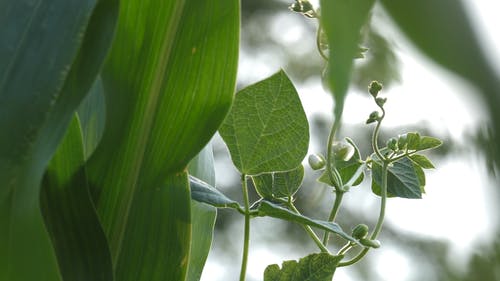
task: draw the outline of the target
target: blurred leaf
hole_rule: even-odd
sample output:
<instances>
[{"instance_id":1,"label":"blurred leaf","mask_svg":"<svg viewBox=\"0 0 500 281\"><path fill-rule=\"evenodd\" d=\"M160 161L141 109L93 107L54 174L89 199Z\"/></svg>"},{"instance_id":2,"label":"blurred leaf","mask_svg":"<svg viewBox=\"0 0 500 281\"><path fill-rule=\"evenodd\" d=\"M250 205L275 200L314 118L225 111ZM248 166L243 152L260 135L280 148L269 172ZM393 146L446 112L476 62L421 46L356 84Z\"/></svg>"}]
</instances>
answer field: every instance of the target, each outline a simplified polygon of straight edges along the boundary
<instances>
[{"instance_id":1,"label":"blurred leaf","mask_svg":"<svg viewBox=\"0 0 500 281\"><path fill-rule=\"evenodd\" d=\"M421 199L422 194L418 177L412 162L406 157L395 162L388 168L387 183L387 190L388 196L395 197L415 199ZM382 166L376 161L372 161L372 189L375 194L380 196L382 181Z\"/></svg>"},{"instance_id":2,"label":"blurred leaf","mask_svg":"<svg viewBox=\"0 0 500 281\"><path fill-rule=\"evenodd\" d=\"M421 51L439 64L463 77L477 86L480 90L486 103L489 107L495 130L495 137L492 141L492 146L497 146L500 141L500 114L496 108L500 101L500 79L491 66L489 58L485 55L477 37L477 33L473 28L467 8L462 0L443 0L439 1L427 0L414 1L408 0L397 1L387 0L382 0L383 5L396 24ZM500 158L500 150L496 150L498 161Z\"/></svg>"},{"instance_id":3,"label":"blurred leaf","mask_svg":"<svg viewBox=\"0 0 500 281\"><path fill-rule=\"evenodd\" d=\"M292 260L283 262L281 270L277 264L269 265L264 272L264 281L331 281L337 266L344 256L333 256L327 253L315 253L317 254L312 254L300 259L299 262Z\"/></svg>"},{"instance_id":4,"label":"blurred leaf","mask_svg":"<svg viewBox=\"0 0 500 281\"><path fill-rule=\"evenodd\" d=\"M234 92L239 38L239 1L226 2L138 0L126 0L120 2L120 15L116 37L101 75L106 99L106 125L102 139L87 165L90 184L100 218L109 242L117 280L184 280L187 273L191 235L190 193L185 169L190 160L206 145L222 121L230 106Z\"/></svg>"},{"instance_id":5,"label":"blurred leaf","mask_svg":"<svg viewBox=\"0 0 500 281\"><path fill-rule=\"evenodd\" d=\"M363 26L369 17L369 13L375 0L321 0L321 23L327 35L329 48L330 52L328 66L328 79L329 85L334 97L335 105L335 119L340 120L343 111L344 103L350 81L353 59L359 51L360 31Z\"/></svg>"},{"instance_id":6,"label":"blurred leaf","mask_svg":"<svg viewBox=\"0 0 500 281\"><path fill-rule=\"evenodd\" d=\"M309 138L309 128L306 116L295 88L287 76L282 70L270 77L239 91L236 95L233 107L220 128L219 132L228 147L234 164L242 174L254 175L267 172L292 170L299 165L307 153Z\"/></svg>"},{"instance_id":7,"label":"blurred leaf","mask_svg":"<svg viewBox=\"0 0 500 281\"><path fill-rule=\"evenodd\" d=\"M410 160L411 160L416 164L421 167L425 169L433 169L435 168L433 164L426 156L418 154L414 154L414 155L409 156Z\"/></svg>"},{"instance_id":8,"label":"blurred leaf","mask_svg":"<svg viewBox=\"0 0 500 281\"><path fill-rule=\"evenodd\" d=\"M232 208L236 209L241 208L238 202L230 199L213 187L206 183L194 177L190 176L189 180L191 191L191 196L193 200L211 205L220 208Z\"/></svg>"},{"instance_id":9,"label":"blurred leaf","mask_svg":"<svg viewBox=\"0 0 500 281\"><path fill-rule=\"evenodd\" d=\"M217 209L209 205L191 200L191 218L192 226L191 249L187 276L185 281L199 281L201 277L203 269L211 247L215 222L216 219ZM211 185L215 187L215 177L214 160L211 143L208 143L202 151L194 158L190 162L188 168L190 174L207 182Z\"/></svg>"},{"instance_id":10,"label":"blurred leaf","mask_svg":"<svg viewBox=\"0 0 500 281\"><path fill-rule=\"evenodd\" d=\"M113 280L113 272L110 253L104 232L101 226L95 209L89 193L85 171L81 168L84 163L84 155L81 130L78 119L75 115L66 134L56 153L52 159L43 178L41 192L41 207L46 226L52 240L56 253L61 274L64 280L73 280L77 281L98 280L106 281Z\"/></svg>"},{"instance_id":11,"label":"blurred leaf","mask_svg":"<svg viewBox=\"0 0 500 281\"><path fill-rule=\"evenodd\" d=\"M301 164L298 167L292 170L283 172L277 172L261 174L256 176L252 177L256 190L260 196L266 199L281 198L287 198L293 196L297 192L301 185L303 180L304 174L304 168Z\"/></svg>"},{"instance_id":12,"label":"blurred leaf","mask_svg":"<svg viewBox=\"0 0 500 281\"><path fill-rule=\"evenodd\" d=\"M112 39L117 15L117 1L112 0L90 1L41 1L1 1L0 32L0 96L0 212L0 280L47 280L52 281L60 279L56 266L54 253L43 225L39 207L39 186L46 165L50 160L70 121L74 111L92 84L99 70Z\"/></svg>"},{"instance_id":13,"label":"blurred leaf","mask_svg":"<svg viewBox=\"0 0 500 281\"><path fill-rule=\"evenodd\" d=\"M258 216L267 216L285 220L303 225L307 225L319 228L336 234L351 242L358 243L357 240L352 237L343 231L341 227L337 224L332 222L323 221L312 219L302 215L293 212L268 201L264 200L259 202L258 211Z\"/></svg>"}]
</instances>

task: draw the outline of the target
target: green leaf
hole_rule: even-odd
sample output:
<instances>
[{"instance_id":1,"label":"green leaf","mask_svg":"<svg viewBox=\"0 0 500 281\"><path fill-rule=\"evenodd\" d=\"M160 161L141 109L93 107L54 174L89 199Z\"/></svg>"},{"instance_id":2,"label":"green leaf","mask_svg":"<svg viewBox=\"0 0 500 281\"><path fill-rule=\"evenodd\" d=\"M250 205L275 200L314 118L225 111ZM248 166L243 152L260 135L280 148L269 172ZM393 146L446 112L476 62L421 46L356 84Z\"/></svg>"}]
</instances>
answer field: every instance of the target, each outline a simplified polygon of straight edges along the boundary
<instances>
[{"instance_id":1,"label":"green leaf","mask_svg":"<svg viewBox=\"0 0 500 281\"><path fill-rule=\"evenodd\" d=\"M206 144L216 131L229 109L234 94L239 44L239 1L211 2L191 0L175 1L147 0L126 0L120 2L120 15L116 37L101 75L106 99L106 124L103 136L87 165L89 180L99 216L108 238L117 280L185 280L188 266L191 236L191 199L187 176L184 171L189 162Z\"/></svg>"},{"instance_id":2,"label":"green leaf","mask_svg":"<svg viewBox=\"0 0 500 281\"><path fill-rule=\"evenodd\" d=\"M63 136L76 108L92 84L100 68L112 39L117 15L118 1L110 0L94 1L41 0L36 2L22 1L1 1L0 34L0 93L1 97L0 110L0 191L0 280L47 280L52 281L61 279L57 270L55 255L44 227L39 205L39 187L45 169Z\"/></svg>"},{"instance_id":3,"label":"green leaf","mask_svg":"<svg viewBox=\"0 0 500 281\"><path fill-rule=\"evenodd\" d=\"M237 201L230 199L223 194L215 188L204 182L190 175L189 180L191 191L191 196L193 200L211 205L215 207L222 208L233 208L235 209L242 208Z\"/></svg>"},{"instance_id":4,"label":"green leaf","mask_svg":"<svg viewBox=\"0 0 500 281\"><path fill-rule=\"evenodd\" d=\"M277 264L269 265L264 272L264 281L331 281L337 266L340 261L342 260L343 256L335 256L325 253L315 253L317 254L312 254L300 259L299 262L292 260L283 262L281 270Z\"/></svg>"},{"instance_id":5,"label":"green leaf","mask_svg":"<svg viewBox=\"0 0 500 281\"><path fill-rule=\"evenodd\" d=\"M347 142L353 146L355 150L353 157L347 161L343 161L339 159L335 159L335 167L339 173L344 184L349 183L347 182L352 181L354 176L358 173L357 179L354 179L352 186L357 186L362 182L364 178L364 172L359 173L358 170L363 166L363 162L361 160L361 155L359 149L356 145L353 140L349 138L345 138ZM335 184L331 182L329 177L327 171L324 171L322 175L318 179L318 181L326 184L330 186L335 186Z\"/></svg>"},{"instance_id":6,"label":"green leaf","mask_svg":"<svg viewBox=\"0 0 500 281\"><path fill-rule=\"evenodd\" d=\"M415 150L419 151L436 148L442 145L442 141L436 138L427 136L421 136L420 139L420 141L417 149Z\"/></svg>"},{"instance_id":7,"label":"green leaf","mask_svg":"<svg viewBox=\"0 0 500 281\"><path fill-rule=\"evenodd\" d=\"M101 78L98 77L89 92L80 105L77 110L78 117L82 128L82 130L85 158L87 160L91 156L102 137L104 131L105 121L105 106L104 91Z\"/></svg>"},{"instance_id":8,"label":"green leaf","mask_svg":"<svg viewBox=\"0 0 500 281\"><path fill-rule=\"evenodd\" d=\"M293 212L268 201L262 199L258 207L258 216L268 216L293 222L304 225L307 225L319 228L327 231L332 232L352 242L357 243L357 240L352 237L343 231L341 227L338 224L331 222L316 220L307 217Z\"/></svg>"},{"instance_id":9,"label":"green leaf","mask_svg":"<svg viewBox=\"0 0 500 281\"><path fill-rule=\"evenodd\" d=\"M422 168L427 169L434 169L435 167L433 164L426 156L418 154L414 154L408 157L416 164Z\"/></svg>"},{"instance_id":10,"label":"green leaf","mask_svg":"<svg viewBox=\"0 0 500 281\"><path fill-rule=\"evenodd\" d=\"M425 194L425 188L426 180L425 173L422 167L421 167L413 162L414 163L412 163L415 170L416 175L419 182L421 193Z\"/></svg>"},{"instance_id":11,"label":"green leaf","mask_svg":"<svg viewBox=\"0 0 500 281\"><path fill-rule=\"evenodd\" d=\"M283 71L279 72L264 80L239 91L236 95L233 107L220 128L219 132L229 149L233 163L242 174L254 175L267 172L292 170L299 165L307 153L309 138L309 126L298 95L292 83Z\"/></svg>"},{"instance_id":12,"label":"green leaf","mask_svg":"<svg viewBox=\"0 0 500 281\"><path fill-rule=\"evenodd\" d=\"M98 280L106 281L113 280L113 272L111 258L106 238L89 193L85 170L80 168L84 165L84 155L81 130L78 120L75 115L63 140L51 161L43 178L41 192L41 210L55 249L61 274L64 280L73 280L77 281Z\"/></svg>"},{"instance_id":13,"label":"green leaf","mask_svg":"<svg viewBox=\"0 0 500 281\"><path fill-rule=\"evenodd\" d=\"M199 281L201 277L203 269L211 247L217 211L217 209L212 206L192 200L191 201L191 216L192 226L191 249L187 276L185 281ZM190 161L188 168L190 174L203 180L214 186L215 184L215 176L214 161L211 143L208 143L202 151L194 158Z\"/></svg>"},{"instance_id":14,"label":"green leaf","mask_svg":"<svg viewBox=\"0 0 500 281\"><path fill-rule=\"evenodd\" d=\"M284 172L277 172L261 174L256 176L251 176L254 183L256 190L260 196L266 199L281 198L287 198L293 196L297 192L301 185L303 180L304 174L304 168L301 164L298 167L292 170Z\"/></svg>"},{"instance_id":15,"label":"green leaf","mask_svg":"<svg viewBox=\"0 0 500 281\"><path fill-rule=\"evenodd\" d=\"M360 30L366 22L375 0L321 0L321 24L324 29L328 39L329 50L328 75L328 81L332 92L334 96L335 106L335 119L340 120L343 110L345 97L350 83L353 60L359 53Z\"/></svg>"},{"instance_id":16,"label":"green leaf","mask_svg":"<svg viewBox=\"0 0 500 281\"><path fill-rule=\"evenodd\" d=\"M190 249L191 235L191 229L190 196L187 173L181 172L168 177L163 184L145 189L139 189L135 194L129 213L128 225L123 236L126 246L121 247L120 255L117 261L115 272L116 280L184 280L187 273Z\"/></svg>"},{"instance_id":17,"label":"green leaf","mask_svg":"<svg viewBox=\"0 0 500 281\"><path fill-rule=\"evenodd\" d=\"M422 194L418 177L412 162L406 157L395 162L388 168L387 183L387 191L389 196L414 199L421 199ZM382 166L376 161L372 161L372 190L376 195L380 195L380 193L382 182Z\"/></svg>"}]
</instances>

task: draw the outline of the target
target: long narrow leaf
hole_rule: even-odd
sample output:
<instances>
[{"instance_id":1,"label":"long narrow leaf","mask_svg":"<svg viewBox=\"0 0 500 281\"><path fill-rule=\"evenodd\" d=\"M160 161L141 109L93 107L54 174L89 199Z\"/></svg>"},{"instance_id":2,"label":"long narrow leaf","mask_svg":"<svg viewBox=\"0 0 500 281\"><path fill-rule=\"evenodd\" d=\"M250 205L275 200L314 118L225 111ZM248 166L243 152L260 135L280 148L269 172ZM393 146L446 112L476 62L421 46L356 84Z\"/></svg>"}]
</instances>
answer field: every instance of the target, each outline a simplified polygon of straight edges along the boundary
<instances>
[{"instance_id":1,"label":"long narrow leaf","mask_svg":"<svg viewBox=\"0 0 500 281\"><path fill-rule=\"evenodd\" d=\"M328 38L329 50L328 77L327 77L335 102L335 118L340 120L343 110L344 102L350 82L353 60L359 51L360 31L367 20L370 10L374 3L374 0L321 0L322 25Z\"/></svg>"},{"instance_id":2,"label":"long narrow leaf","mask_svg":"<svg viewBox=\"0 0 500 281\"><path fill-rule=\"evenodd\" d=\"M113 280L113 273L111 259L105 235L98 219L97 214L91 199L86 179L85 171L81 169L84 163L84 155L81 130L78 119L74 117L65 137L51 161L43 179L41 193L41 206L46 225L52 239L56 253L61 274L64 280L84 281L93 280L109 281Z\"/></svg>"},{"instance_id":3,"label":"long narrow leaf","mask_svg":"<svg viewBox=\"0 0 500 281\"><path fill-rule=\"evenodd\" d=\"M0 32L0 102L0 280L47 280L52 281L60 279L55 262L55 257L42 221L39 208L39 186L46 165L50 159L63 135L76 107L88 90L101 65L111 40L114 24L116 20L116 1L39 0L35 1L1 1Z\"/></svg>"},{"instance_id":4,"label":"long narrow leaf","mask_svg":"<svg viewBox=\"0 0 500 281\"><path fill-rule=\"evenodd\" d=\"M87 165L92 192L109 242L117 280L177 280L181 280L186 271L188 259L190 238L190 199L187 178L181 183L183 172L191 158L195 156L210 139L228 111L234 92L239 34L239 1L225 2L140 0L125 0L120 3L120 16L116 38L102 74L106 100L106 124L103 137ZM178 243L167 251L152 251L168 244ZM154 276L143 269L145 265L154 271ZM139 262L136 252L139 248L141 254Z\"/></svg>"},{"instance_id":5,"label":"long narrow leaf","mask_svg":"<svg viewBox=\"0 0 500 281\"><path fill-rule=\"evenodd\" d=\"M211 248L217 210L215 207L206 204L191 200L191 212L192 228L191 249L187 276L186 281L199 281L207 258ZM188 167L189 173L196 177L201 179L214 186L215 186L215 173L213 152L211 142L190 162Z\"/></svg>"}]
</instances>

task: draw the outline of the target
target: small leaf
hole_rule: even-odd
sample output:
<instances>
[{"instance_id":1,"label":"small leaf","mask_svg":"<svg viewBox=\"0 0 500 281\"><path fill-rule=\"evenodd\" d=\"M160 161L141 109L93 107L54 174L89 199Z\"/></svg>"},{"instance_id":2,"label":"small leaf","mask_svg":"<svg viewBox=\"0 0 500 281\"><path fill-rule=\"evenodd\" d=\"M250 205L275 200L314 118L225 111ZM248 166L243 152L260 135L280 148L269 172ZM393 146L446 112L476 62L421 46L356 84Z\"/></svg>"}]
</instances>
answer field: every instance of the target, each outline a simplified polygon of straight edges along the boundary
<instances>
[{"instance_id":1,"label":"small leaf","mask_svg":"<svg viewBox=\"0 0 500 281\"><path fill-rule=\"evenodd\" d=\"M232 208L237 209L241 208L238 202L230 199L213 187L206 183L192 176L189 176L189 182L191 190L191 196L193 200L211 205L220 208Z\"/></svg>"},{"instance_id":2,"label":"small leaf","mask_svg":"<svg viewBox=\"0 0 500 281\"><path fill-rule=\"evenodd\" d=\"M422 194L418 177L412 162L406 157L393 163L393 165L388 168L387 183L387 188L388 196L391 196L403 198L420 199ZM382 166L376 161L372 161L372 190L376 195L380 195L382 180Z\"/></svg>"},{"instance_id":3,"label":"small leaf","mask_svg":"<svg viewBox=\"0 0 500 281\"><path fill-rule=\"evenodd\" d=\"M417 150L419 146L420 142L420 135L416 132L409 132L411 133L407 133L407 138L406 136L407 142L407 149L410 150Z\"/></svg>"},{"instance_id":4,"label":"small leaf","mask_svg":"<svg viewBox=\"0 0 500 281\"><path fill-rule=\"evenodd\" d=\"M435 148L440 146L443 142L440 140L436 138L427 136L422 136L420 139L419 145L417 151L421 151L423 150Z\"/></svg>"},{"instance_id":5,"label":"small leaf","mask_svg":"<svg viewBox=\"0 0 500 281\"><path fill-rule=\"evenodd\" d=\"M283 262L281 270L277 264L269 265L264 272L264 281L331 281L332 279L338 263L342 260L343 256L335 256L325 253L315 253L317 254L312 254L300 259L299 262L292 260Z\"/></svg>"},{"instance_id":6,"label":"small leaf","mask_svg":"<svg viewBox=\"0 0 500 281\"><path fill-rule=\"evenodd\" d=\"M302 182L304 175L304 169L302 165L300 165L295 169L284 172L277 172L262 174L256 176L252 176L253 181L256 189L260 196L266 199L281 198L286 198L294 195L298 190Z\"/></svg>"},{"instance_id":7,"label":"small leaf","mask_svg":"<svg viewBox=\"0 0 500 281\"><path fill-rule=\"evenodd\" d=\"M276 171L286 171L296 168L304 158L308 150L309 134L309 125L297 93L292 83L283 71L280 71L270 77L238 92L235 97L233 107L220 128L219 132L229 149L233 163L241 173L251 175Z\"/></svg>"},{"instance_id":8,"label":"small leaf","mask_svg":"<svg viewBox=\"0 0 500 281\"><path fill-rule=\"evenodd\" d=\"M319 228L327 231L332 232L340 236L349 241L359 244L357 240L343 231L341 227L337 224L332 222L323 221L312 219L302 215L293 212L268 201L262 200L258 207L258 216L268 216L285 220L303 225L307 225Z\"/></svg>"},{"instance_id":9,"label":"small leaf","mask_svg":"<svg viewBox=\"0 0 500 281\"><path fill-rule=\"evenodd\" d=\"M435 167L431 161L425 156L423 155L415 154L408 157L416 164L422 168L427 169L434 169Z\"/></svg>"}]
</instances>

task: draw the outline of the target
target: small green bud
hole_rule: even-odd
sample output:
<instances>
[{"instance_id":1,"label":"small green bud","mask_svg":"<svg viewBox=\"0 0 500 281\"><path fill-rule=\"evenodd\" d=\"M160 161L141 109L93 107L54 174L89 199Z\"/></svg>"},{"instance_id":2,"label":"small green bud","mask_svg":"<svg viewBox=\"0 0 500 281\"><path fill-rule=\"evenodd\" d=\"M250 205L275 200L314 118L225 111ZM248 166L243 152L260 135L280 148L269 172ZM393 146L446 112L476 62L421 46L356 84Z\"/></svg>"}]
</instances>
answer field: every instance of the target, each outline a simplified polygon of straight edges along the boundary
<instances>
[{"instance_id":1,"label":"small green bud","mask_svg":"<svg viewBox=\"0 0 500 281\"><path fill-rule=\"evenodd\" d=\"M309 1L305 0L296 0L293 4L289 6L290 10L298 13L302 13L302 14L307 17L312 18L318 17L312 5Z\"/></svg>"},{"instance_id":2,"label":"small green bud","mask_svg":"<svg viewBox=\"0 0 500 281\"><path fill-rule=\"evenodd\" d=\"M314 170L318 170L324 168L326 164L326 161L322 154L312 154L310 156L309 154L308 160L310 167Z\"/></svg>"},{"instance_id":3,"label":"small green bud","mask_svg":"<svg viewBox=\"0 0 500 281\"><path fill-rule=\"evenodd\" d=\"M369 116L369 117L366 122L366 124L369 124L375 122L380 121L380 116L378 111L373 111Z\"/></svg>"},{"instance_id":4,"label":"small green bud","mask_svg":"<svg viewBox=\"0 0 500 281\"><path fill-rule=\"evenodd\" d=\"M377 97L376 100L376 104L381 107L383 107L387 100L387 98L383 98Z\"/></svg>"},{"instance_id":5,"label":"small green bud","mask_svg":"<svg viewBox=\"0 0 500 281\"><path fill-rule=\"evenodd\" d=\"M379 92L382 88L382 84L376 81L372 81L369 86L369 93L375 98L376 98Z\"/></svg>"},{"instance_id":6,"label":"small green bud","mask_svg":"<svg viewBox=\"0 0 500 281\"><path fill-rule=\"evenodd\" d=\"M333 149L334 157L339 160L345 161L349 161L353 156L355 151L354 147L349 143L345 141L337 141L333 143L332 148Z\"/></svg>"},{"instance_id":7,"label":"small green bud","mask_svg":"<svg viewBox=\"0 0 500 281\"><path fill-rule=\"evenodd\" d=\"M412 150L417 150L419 146L420 142L420 136L418 132L413 132L415 133L407 133L407 149Z\"/></svg>"},{"instance_id":8,"label":"small green bud","mask_svg":"<svg viewBox=\"0 0 500 281\"><path fill-rule=\"evenodd\" d=\"M369 229L367 225L363 224L358 224L352 231L352 237L354 237L356 239L361 239L366 237Z\"/></svg>"},{"instance_id":9,"label":"small green bud","mask_svg":"<svg viewBox=\"0 0 500 281\"><path fill-rule=\"evenodd\" d=\"M365 238L360 238L359 241L363 246L368 247L375 248L379 248L381 245L379 241L377 240L373 240Z\"/></svg>"},{"instance_id":10,"label":"small green bud","mask_svg":"<svg viewBox=\"0 0 500 281\"><path fill-rule=\"evenodd\" d=\"M398 140L398 149L400 150L404 150L407 146L407 134L401 134L403 135L399 135Z\"/></svg>"},{"instance_id":11,"label":"small green bud","mask_svg":"<svg viewBox=\"0 0 500 281\"><path fill-rule=\"evenodd\" d=\"M394 151L398 151L398 143L397 139L393 138L392 138L387 141L387 146L390 150Z\"/></svg>"}]
</instances>

